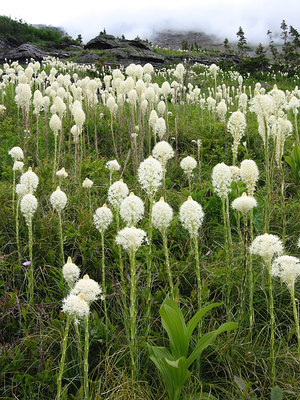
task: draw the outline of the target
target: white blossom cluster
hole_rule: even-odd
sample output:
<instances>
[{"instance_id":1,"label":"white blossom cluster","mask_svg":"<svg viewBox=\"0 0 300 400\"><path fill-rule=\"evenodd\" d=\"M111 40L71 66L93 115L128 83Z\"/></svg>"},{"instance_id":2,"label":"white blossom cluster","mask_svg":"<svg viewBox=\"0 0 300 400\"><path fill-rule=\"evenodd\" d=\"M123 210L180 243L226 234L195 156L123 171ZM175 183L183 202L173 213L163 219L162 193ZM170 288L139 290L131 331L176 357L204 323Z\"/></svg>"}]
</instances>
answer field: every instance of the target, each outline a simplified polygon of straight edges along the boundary
<instances>
[{"instance_id":1,"label":"white blossom cluster","mask_svg":"<svg viewBox=\"0 0 300 400\"><path fill-rule=\"evenodd\" d=\"M161 198L160 201L156 202L153 206L152 213L152 220L153 226L161 231L166 230L170 224L172 220L173 216L173 211L170 205L165 202L163 198Z\"/></svg>"},{"instance_id":2,"label":"white blossom cluster","mask_svg":"<svg viewBox=\"0 0 300 400\"><path fill-rule=\"evenodd\" d=\"M65 193L65 192L62 191L59 186L58 186L56 190L51 194L50 198L50 202L54 210L60 212L64 209L67 203L67 197Z\"/></svg>"},{"instance_id":3,"label":"white blossom cluster","mask_svg":"<svg viewBox=\"0 0 300 400\"><path fill-rule=\"evenodd\" d=\"M60 178L66 178L68 177L68 173L66 172L64 167L62 168L58 171L56 172L56 176Z\"/></svg>"},{"instance_id":4,"label":"white blossom cluster","mask_svg":"<svg viewBox=\"0 0 300 400\"><path fill-rule=\"evenodd\" d=\"M96 228L99 232L104 232L112 222L113 218L113 215L110 209L105 204L101 207L97 208L93 216L94 224Z\"/></svg>"},{"instance_id":5,"label":"white blossom cluster","mask_svg":"<svg viewBox=\"0 0 300 400\"><path fill-rule=\"evenodd\" d=\"M22 172L23 171L24 163L21 161L15 161L13 165L13 171L18 171Z\"/></svg>"},{"instance_id":6,"label":"white blossom cluster","mask_svg":"<svg viewBox=\"0 0 300 400\"><path fill-rule=\"evenodd\" d=\"M228 166L224 163L219 163L213 168L212 177L212 185L213 183L214 190L218 196L222 198L226 198L231 189L230 188L232 180L232 177L230 167Z\"/></svg>"},{"instance_id":7,"label":"white blossom cluster","mask_svg":"<svg viewBox=\"0 0 300 400\"><path fill-rule=\"evenodd\" d=\"M182 204L179 211L179 215L180 221L184 228L188 230L191 236L195 236L200 228L202 224L204 216L204 213L201 206L198 202L194 201L190 195L187 200Z\"/></svg>"},{"instance_id":8,"label":"white blossom cluster","mask_svg":"<svg viewBox=\"0 0 300 400\"><path fill-rule=\"evenodd\" d=\"M37 188L39 181L39 179L37 175L33 172L31 166L30 168L29 166L28 171L21 175L20 179L20 183L25 185L27 189L27 192L35 192L35 191Z\"/></svg>"},{"instance_id":9,"label":"white blossom cluster","mask_svg":"<svg viewBox=\"0 0 300 400\"><path fill-rule=\"evenodd\" d=\"M100 297L101 299L102 291L102 290L98 283L87 275L84 275L84 277L76 282L73 289L72 289L70 294L74 294L76 295L83 294L84 298L84 299L88 304L96 300Z\"/></svg>"},{"instance_id":10,"label":"white blossom cluster","mask_svg":"<svg viewBox=\"0 0 300 400\"><path fill-rule=\"evenodd\" d=\"M148 195L153 195L158 189L161 186L163 173L162 166L160 162L151 156L150 156L141 163L138 169L138 178L139 182Z\"/></svg>"},{"instance_id":11,"label":"white blossom cluster","mask_svg":"<svg viewBox=\"0 0 300 400\"><path fill-rule=\"evenodd\" d=\"M36 197L30 192L23 196L21 200L20 207L21 211L25 218L27 223L28 224L31 220L35 212L36 212L38 203Z\"/></svg>"},{"instance_id":12,"label":"white blossom cluster","mask_svg":"<svg viewBox=\"0 0 300 400\"><path fill-rule=\"evenodd\" d=\"M249 196L253 196L254 194L256 183L258 179L259 175L259 171L255 161L246 159L241 162L240 168L240 172L241 178L246 185L247 187L248 194Z\"/></svg>"},{"instance_id":13,"label":"white blossom cluster","mask_svg":"<svg viewBox=\"0 0 300 400\"><path fill-rule=\"evenodd\" d=\"M93 180L92 182L89 178L85 178L85 179L82 184L82 187L85 188L90 189L93 185Z\"/></svg>"},{"instance_id":14,"label":"white blossom cluster","mask_svg":"<svg viewBox=\"0 0 300 400\"><path fill-rule=\"evenodd\" d=\"M228 167L230 168L232 180L233 182L237 182L240 181L241 177L240 170L240 168L236 166L232 166Z\"/></svg>"},{"instance_id":15,"label":"white blossom cluster","mask_svg":"<svg viewBox=\"0 0 300 400\"><path fill-rule=\"evenodd\" d=\"M65 299L63 299L62 311L67 314L71 316L76 318L76 322L78 317L80 319L89 315L89 305L86 301L83 293L78 295L70 293Z\"/></svg>"},{"instance_id":16,"label":"white blossom cluster","mask_svg":"<svg viewBox=\"0 0 300 400\"><path fill-rule=\"evenodd\" d=\"M162 163L163 168L165 168L167 161L174 157L174 152L170 144L165 141L159 141L154 147L152 151L152 153L153 157Z\"/></svg>"},{"instance_id":17,"label":"white blossom cluster","mask_svg":"<svg viewBox=\"0 0 300 400\"><path fill-rule=\"evenodd\" d=\"M128 186L122 181L124 180L120 180L116 182L115 182L109 187L108 192L108 200L111 205L115 207L120 207L120 205L123 199L128 196L129 192Z\"/></svg>"},{"instance_id":18,"label":"white blossom cluster","mask_svg":"<svg viewBox=\"0 0 300 400\"><path fill-rule=\"evenodd\" d=\"M122 246L124 250L135 253L141 245L145 242L147 242L147 236L145 231L141 229L133 227L126 227L119 231L116 237L116 244Z\"/></svg>"},{"instance_id":19,"label":"white blossom cluster","mask_svg":"<svg viewBox=\"0 0 300 400\"><path fill-rule=\"evenodd\" d=\"M50 128L53 132L56 137L58 135L58 131L61 130L62 126L61 120L57 114L53 114L50 119L49 124Z\"/></svg>"},{"instance_id":20,"label":"white blossom cluster","mask_svg":"<svg viewBox=\"0 0 300 400\"><path fill-rule=\"evenodd\" d=\"M16 194L17 194L19 198L21 198L26 194L28 193L27 188L24 184L17 184L16 187Z\"/></svg>"},{"instance_id":21,"label":"white blossom cluster","mask_svg":"<svg viewBox=\"0 0 300 400\"><path fill-rule=\"evenodd\" d=\"M12 158L15 161L19 161L24 159L24 156L23 151L20 147L16 146L17 147L13 147L8 153Z\"/></svg>"},{"instance_id":22,"label":"white blossom cluster","mask_svg":"<svg viewBox=\"0 0 300 400\"><path fill-rule=\"evenodd\" d=\"M257 206L257 202L256 201L253 197L245 195L247 194L243 192L242 196L239 197L234 200L231 204L233 209L241 212L244 214L246 214L252 209Z\"/></svg>"},{"instance_id":23,"label":"white blossom cluster","mask_svg":"<svg viewBox=\"0 0 300 400\"><path fill-rule=\"evenodd\" d=\"M271 268L271 275L280 278L283 282L287 284L290 289L293 290L296 279L300 276L300 260L296 257L285 255L278 257L273 261Z\"/></svg>"},{"instance_id":24,"label":"white blossom cluster","mask_svg":"<svg viewBox=\"0 0 300 400\"><path fill-rule=\"evenodd\" d=\"M183 158L180 163L180 166L186 174L190 175L195 168L197 167L197 162L193 157L189 156L188 156L184 158Z\"/></svg>"},{"instance_id":25,"label":"white blossom cluster","mask_svg":"<svg viewBox=\"0 0 300 400\"><path fill-rule=\"evenodd\" d=\"M251 254L259 255L263 258L266 263L271 261L274 255L281 255L283 251L283 245L281 241L278 236L270 234L265 233L265 234L257 236L253 241L251 245L249 250Z\"/></svg>"},{"instance_id":26,"label":"white blossom cluster","mask_svg":"<svg viewBox=\"0 0 300 400\"><path fill-rule=\"evenodd\" d=\"M70 287L72 287L79 277L80 271L79 267L75 264L72 261L71 257L68 257L67 262L63 267L62 270L64 279L65 279L69 286Z\"/></svg>"},{"instance_id":27,"label":"white blossom cluster","mask_svg":"<svg viewBox=\"0 0 300 400\"><path fill-rule=\"evenodd\" d=\"M111 172L115 172L120 170L120 165L116 159L114 160L108 161L106 164L106 166L109 170Z\"/></svg>"},{"instance_id":28,"label":"white blossom cluster","mask_svg":"<svg viewBox=\"0 0 300 400\"><path fill-rule=\"evenodd\" d=\"M131 192L129 196L128 196L123 200L122 201L120 207L120 213L121 217L126 224L131 226L131 225L135 226L143 217L144 213L144 204L142 200Z\"/></svg>"}]
</instances>

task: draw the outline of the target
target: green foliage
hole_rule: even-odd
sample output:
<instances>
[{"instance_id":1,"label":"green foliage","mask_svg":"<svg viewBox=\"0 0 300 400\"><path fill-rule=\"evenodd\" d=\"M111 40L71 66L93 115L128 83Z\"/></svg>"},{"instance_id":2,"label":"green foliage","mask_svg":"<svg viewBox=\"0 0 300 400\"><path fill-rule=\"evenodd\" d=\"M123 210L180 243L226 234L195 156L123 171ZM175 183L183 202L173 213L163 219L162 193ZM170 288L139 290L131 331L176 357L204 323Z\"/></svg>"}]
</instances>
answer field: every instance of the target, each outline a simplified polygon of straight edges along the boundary
<instances>
[{"instance_id":1,"label":"green foliage","mask_svg":"<svg viewBox=\"0 0 300 400\"><path fill-rule=\"evenodd\" d=\"M296 144L295 144L289 156L285 156L284 158L292 170L293 171L293 175L295 179L296 184L299 184L300 182L300 146L299 146Z\"/></svg>"},{"instance_id":2,"label":"green foliage","mask_svg":"<svg viewBox=\"0 0 300 400\"><path fill-rule=\"evenodd\" d=\"M38 28L26 23L21 20L17 21L10 18L6 16L0 16L0 37L2 40L6 40L16 45L20 45L22 43L29 42L39 44L44 43L42 42L49 43L58 44L63 43L68 44L77 43L67 35L65 35L63 31L57 28L53 27L44 27Z\"/></svg>"},{"instance_id":3,"label":"green foliage","mask_svg":"<svg viewBox=\"0 0 300 400\"><path fill-rule=\"evenodd\" d=\"M211 304L198 311L190 320L186 326L183 314L176 302L166 298L160 309L160 313L162 324L168 335L170 347L170 352L166 347L152 346L148 345L150 357L160 372L165 382L170 400L178 400L184 384L190 375L189 367L197 359L199 360L202 353L206 348L214 342L217 336L223 332L233 330L237 328L237 324L233 322L228 322L221 325L217 330L204 334L197 342L192 352L188 355L189 348L193 332L202 318L213 308L221 306L222 303Z\"/></svg>"}]
</instances>

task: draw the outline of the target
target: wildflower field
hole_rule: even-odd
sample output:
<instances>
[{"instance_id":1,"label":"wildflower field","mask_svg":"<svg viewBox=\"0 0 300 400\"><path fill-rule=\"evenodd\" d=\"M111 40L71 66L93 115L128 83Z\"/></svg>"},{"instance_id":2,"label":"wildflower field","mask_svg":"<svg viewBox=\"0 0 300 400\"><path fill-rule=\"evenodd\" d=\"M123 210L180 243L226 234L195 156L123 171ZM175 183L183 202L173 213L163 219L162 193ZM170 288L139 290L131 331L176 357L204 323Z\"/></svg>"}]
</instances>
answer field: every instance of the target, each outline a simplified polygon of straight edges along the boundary
<instances>
[{"instance_id":1,"label":"wildflower field","mask_svg":"<svg viewBox=\"0 0 300 400\"><path fill-rule=\"evenodd\" d=\"M271 72L256 78L230 70L222 71L217 65L183 64L156 70L149 64L112 69L61 61L48 57L40 63L32 60L24 66L12 61L0 68L0 327L0 399L38 400L109 399L171 400L300 399L300 333L299 329L300 257L300 150L298 113L300 106L299 75Z\"/></svg>"}]
</instances>

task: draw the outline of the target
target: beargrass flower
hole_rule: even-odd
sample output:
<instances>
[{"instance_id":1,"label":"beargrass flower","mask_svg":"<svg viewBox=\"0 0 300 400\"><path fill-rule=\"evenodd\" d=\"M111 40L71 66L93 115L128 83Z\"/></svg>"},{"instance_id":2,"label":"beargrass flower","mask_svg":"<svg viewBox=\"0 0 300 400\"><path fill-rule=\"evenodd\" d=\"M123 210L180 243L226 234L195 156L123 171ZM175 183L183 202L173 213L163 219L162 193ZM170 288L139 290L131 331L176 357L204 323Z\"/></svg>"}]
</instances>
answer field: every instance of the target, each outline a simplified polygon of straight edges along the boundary
<instances>
[{"instance_id":1,"label":"beargrass flower","mask_svg":"<svg viewBox=\"0 0 300 400\"><path fill-rule=\"evenodd\" d=\"M72 261L71 257L68 257L67 262L67 263L63 265L62 270L63 276L70 288L72 288L74 284L78 279L80 274L80 270L78 266L72 262Z\"/></svg>"},{"instance_id":2,"label":"beargrass flower","mask_svg":"<svg viewBox=\"0 0 300 400\"><path fill-rule=\"evenodd\" d=\"M120 207L120 213L121 217L125 223L129 226L129 225L134 226L143 218L144 212L144 204L142 200L132 192L131 192L129 196L128 196L123 200L122 201Z\"/></svg>"}]
</instances>

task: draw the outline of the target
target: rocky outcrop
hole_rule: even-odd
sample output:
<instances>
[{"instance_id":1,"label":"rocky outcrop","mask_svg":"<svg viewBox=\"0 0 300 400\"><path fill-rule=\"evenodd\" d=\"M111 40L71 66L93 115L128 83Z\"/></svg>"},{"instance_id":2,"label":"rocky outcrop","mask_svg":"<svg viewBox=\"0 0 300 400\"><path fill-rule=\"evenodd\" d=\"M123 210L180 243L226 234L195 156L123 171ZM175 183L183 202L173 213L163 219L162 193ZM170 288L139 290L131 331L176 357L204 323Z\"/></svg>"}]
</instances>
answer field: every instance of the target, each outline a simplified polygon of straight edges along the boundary
<instances>
[{"instance_id":1,"label":"rocky outcrop","mask_svg":"<svg viewBox=\"0 0 300 400\"><path fill-rule=\"evenodd\" d=\"M0 53L0 61L1 63L5 62L5 59L9 60L18 61L21 63L31 59L31 58L35 60L40 61L45 57L49 55L50 54L42 50L38 47L37 46L30 43L25 43L15 48Z\"/></svg>"},{"instance_id":2,"label":"rocky outcrop","mask_svg":"<svg viewBox=\"0 0 300 400\"><path fill-rule=\"evenodd\" d=\"M104 51L104 53L98 55L98 59L105 59L109 63L119 63L125 65L136 62L159 64L161 64L165 61L165 57L154 52L149 44L145 41L135 39L135 40L120 39L113 36L112 35L100 34L85 45L85 50L97 50ZM78 62L86 62L82 60L88 59L90 63L94 59L96 59L96 53L90 53L83 55L78 58Z\"/></svg>"}]
</instances>

